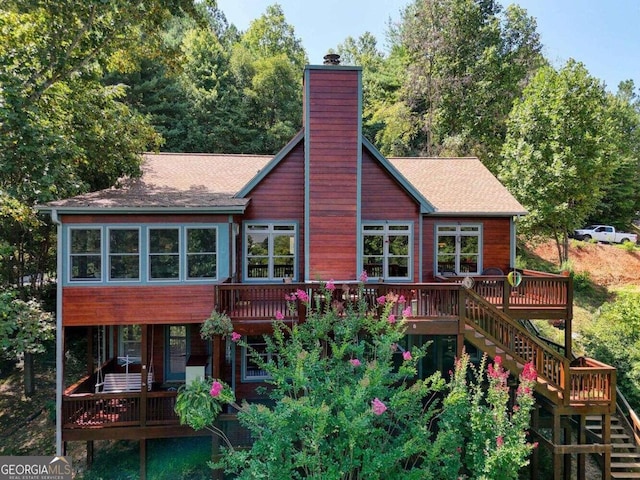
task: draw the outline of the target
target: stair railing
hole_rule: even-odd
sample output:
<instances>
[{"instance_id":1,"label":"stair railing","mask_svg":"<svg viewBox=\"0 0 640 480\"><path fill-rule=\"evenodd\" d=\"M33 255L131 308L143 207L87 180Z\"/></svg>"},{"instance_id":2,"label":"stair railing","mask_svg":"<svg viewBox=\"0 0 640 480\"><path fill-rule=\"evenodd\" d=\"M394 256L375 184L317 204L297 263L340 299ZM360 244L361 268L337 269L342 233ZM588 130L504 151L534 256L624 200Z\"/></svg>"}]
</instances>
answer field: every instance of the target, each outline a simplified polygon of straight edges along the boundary
<instances>
[{"instance_id":1,"label":"stair railing","mask_svg":"<svg viewBox=\"0 0 640 480\"><path fill-rule=\"evenodd\" d=\"M464 321L511 356L521 364L532 362L538 372L538 376L561 393L561 400L565 406L570 403L570 362L562 355L535 337L524 327L473 291L467 288L461 296L461 312L464 312Z\"/></svg>"}]
</instances>

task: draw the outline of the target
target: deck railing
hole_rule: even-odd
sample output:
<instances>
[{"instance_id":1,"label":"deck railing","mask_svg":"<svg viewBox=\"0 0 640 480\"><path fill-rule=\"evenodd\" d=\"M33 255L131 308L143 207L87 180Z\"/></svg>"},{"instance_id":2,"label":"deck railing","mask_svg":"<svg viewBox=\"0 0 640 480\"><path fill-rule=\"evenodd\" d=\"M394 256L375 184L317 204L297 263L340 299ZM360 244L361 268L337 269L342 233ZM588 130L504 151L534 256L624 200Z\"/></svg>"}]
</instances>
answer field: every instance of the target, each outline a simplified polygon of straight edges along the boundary
<instances>
[{"instance_id":1,"label":"deck railing","mask_svg":"<svg viewBox=\"0 0 640 480\"><path fill-rule=\"evenodd\" d=\"M85 394L78 394L64 395L62 403L62 421L64 428L80 428L138 426L143 424L141 417L141 395L138 391L133 393ZM145 425L165 425L178 424L179 420L174 410L177 392L150 392L146 394L147 402Z\"/></svg>"},{"instance_id":2,"label":"deck railing","mask_svg":"<svg viewBox=\"0 0 640 480\"><path fill-rule=\"evenodd\" d=\"M130 427L150 427L179 425L179 419L174 409L177 396L177 391L164 391L162 392L150 392L147 396L146 421L142 422L140 417L142 397L140 393L104 394L80 394L64 395L63 400L63 429L88 429ZM234 447L250 446L252 442L250 433L245 427L241 426L236 414L220 414L216 420L216 425Z\"/></svg>"},{"instance_id":3,"label":"deck railing","mask_svg":"<svg viewBox=\"0 0 640 480\"><path fill-rule=\"evenodd\" d=\"M529 310L537 312L546 311L558 318L570 318L572 314L572 281L571 277L563 275L546 274L527 270L519 270L521 280L518 286L510 284L505 276L480 276L474 277L474 291L493 304L506 311L511 310ZM448 281L460 281L460 277L441 277Z\"/></svg>"},{"instance_id":4,"label":"deck railing","mask_svg":"<svg viewBox=\"0 0 640 480\"><path fill-rule=\"evenodd\" d=\"M540 378L560 393L559 399L563 405L608 405L615 409L616 375L615 368L589 358L582 357L572 362L558 351L533 335L524 326L490 304L475 292L467 290L464 294L465 320L486 338L493 342L522 364L532 362L536 369Z\"/></svg>"},{"instance_id":5,"label":"deck railing","mask_svg":"<svg viewBox=\"0 0 640 480\"><path fill-rule=\"evenodd\" d=\"M327 292L322 292L319 282L295 283L251 284L243 283L224 283L216 286L216 303L219 310L227 313L235 320L258 322L273 320L278 312L288 315L290 305L285 298L298 290L304 291L312 301L313 307L318 296L323 293L322 306L328 301L341 305L357 299L358 285L354 283L338 283L330 298L326 298ZM530 275L528 271L523 271L521 283L516 287L509 284L504 276L474 276L474 291L491 303L507 312L511 310L518 310L523 318L527 316L521 312L528 310L536 314L535 318L546 318L563 319L570 318L572 297L570 277L558 275ZM363 290L368 302L373 306L377 297L391 291L406 298L407 305L411 305L413 316L430 318L458 316L458 294L462 277L439 277L440 282L403 284L387 283L366 283ZM307 312L298 305L296 307L296 319L302 321Z\"/></svg>"},{"instance_id":6,"label":"deck railing","mask_svg":"<svg viewBox=\"0 0 640 480\"><path fill-rule=\"evenodd\" d=\"M224 283L216 287L217 308L227 313L234 320L243 320L260 322L273 320L279 312L290 318L290 306L294 307L296 319L303 321L306 311L298 300L292 303L285 300L300 289L310 298L311 308L324 308L328 303L344 308L349 304L360 300L362 294L368 306L375 307L377 298L391 292L405 298L405 303L396 305L397 310L411 307L412 316L434 318L458 316L458 302L460 286L454 283L432 283L410 284L368 283L360 289L358 285L353 283L337 283L332 293L322 289L320 283L297 283L256 285Z\"/></svg>"},{"instance_id":7,"label":"deck railing","mask_svg":"<svg viewBox=\"0 0 640 480\"><path fill-rule=\"evenodd\" d=\"M616 399L616 372L615 368L590 358L580 357L572 362L570 369L571 386L570 397L572 403L582 403L591 405L596 404L609 404L615 411Z\"/></svg>"},{"instance_id":8,"label":"deck railing","mask_svg":"<svg viewBox=\"0 0 640 480\"><path fill-rule=\"evenodd\" d=\"M564 404L568 404L569 398L569 360L559 353L536 338L523 326L501 311L495 308L475 292L468 290L465 294L465 320L486 338L491 340L521 364L531 362L540 376L546 380L553 388L560 392Z\"/></svg>"}]
</instances>

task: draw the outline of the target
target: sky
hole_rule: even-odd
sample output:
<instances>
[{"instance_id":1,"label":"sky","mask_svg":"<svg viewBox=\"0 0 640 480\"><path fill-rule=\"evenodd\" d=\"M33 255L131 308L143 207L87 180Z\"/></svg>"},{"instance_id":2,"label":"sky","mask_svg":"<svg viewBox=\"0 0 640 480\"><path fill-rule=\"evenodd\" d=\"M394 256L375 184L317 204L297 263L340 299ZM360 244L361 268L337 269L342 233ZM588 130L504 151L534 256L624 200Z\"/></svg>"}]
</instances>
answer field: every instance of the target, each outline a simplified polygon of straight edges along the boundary
<instances>
[{"instance_id":1,"label":"sky","mask_svg":"<svg viewBox=\"0 0 640 480\"><path fill-rule=\"evenodd\" d=\"M616 91L620 80L633 79L636 87L640 87L640 0L519 0L515 2L503 0L502 5L517 3L528 11L530 15L536 18L544 55L556 67L561 67L570 58L583 62L593 76L605 82L608 91ZM281 5L288 23L294 27L296 36L300 38L311 64L322 64L323 57L329 49L335 48L349 36L356 38L368 31L376 37L379 48L385 51L386 47L385 35L390 21L397 22L400 18L400 12L411 0L217 0L218 5L229 21L243 31L249 27L251 21L263 14L269 5L276 3Z\"/></svg>"}]
</instances>

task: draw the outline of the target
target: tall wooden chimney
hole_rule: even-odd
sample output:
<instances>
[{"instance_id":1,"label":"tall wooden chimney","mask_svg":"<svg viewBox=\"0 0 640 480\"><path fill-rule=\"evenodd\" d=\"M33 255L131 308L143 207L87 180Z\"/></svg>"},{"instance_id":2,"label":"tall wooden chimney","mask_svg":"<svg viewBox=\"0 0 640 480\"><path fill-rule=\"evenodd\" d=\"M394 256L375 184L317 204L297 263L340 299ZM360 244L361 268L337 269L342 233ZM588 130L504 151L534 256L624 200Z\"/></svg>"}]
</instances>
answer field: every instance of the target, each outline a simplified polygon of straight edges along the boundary
<instances>
[{"instance_id":1,"label":"tall wooden chimney","mask_svg":"<svg viewBox=\"0 0 640 480\"><path fill-rule=\"evenodd\" d=\"M306 67L304 77L305 178L306 205L305 224L305 262L306 280L348 280L357 278L359 223L360 214L362 105L361 94L362 90L361 67L340 66L338 55L326 55L324 65Z\"/></svg>"}]
</instances>

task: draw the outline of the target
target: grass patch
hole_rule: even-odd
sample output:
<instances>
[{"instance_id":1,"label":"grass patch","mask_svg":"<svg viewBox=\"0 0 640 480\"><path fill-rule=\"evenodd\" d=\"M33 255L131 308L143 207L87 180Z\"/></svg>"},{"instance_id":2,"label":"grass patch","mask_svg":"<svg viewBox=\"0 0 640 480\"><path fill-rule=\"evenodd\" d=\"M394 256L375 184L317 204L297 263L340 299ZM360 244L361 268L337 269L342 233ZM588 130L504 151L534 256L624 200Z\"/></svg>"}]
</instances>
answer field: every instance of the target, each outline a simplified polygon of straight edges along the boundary
<instances>
[{"instance_id":1,"label":"grass patch","mask_svg":"<svg viewBox=\"0 0 640 480\"><path fill-rule=\"evenodd\" d=\"M212 474L207 462L211 459L212 446L210 437L187 437L189 438L157 439L147 441L147 477L156 480L209 480ZM139 478L139 441L105 441L96 443L92 469L84 472L75 478L79 480L133 480Z\"/></svg>"}]
</instances>

